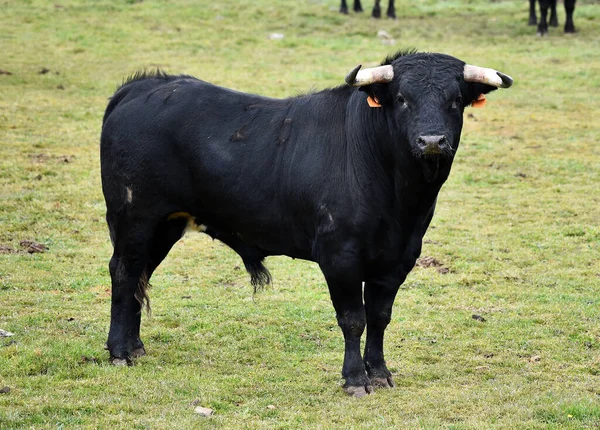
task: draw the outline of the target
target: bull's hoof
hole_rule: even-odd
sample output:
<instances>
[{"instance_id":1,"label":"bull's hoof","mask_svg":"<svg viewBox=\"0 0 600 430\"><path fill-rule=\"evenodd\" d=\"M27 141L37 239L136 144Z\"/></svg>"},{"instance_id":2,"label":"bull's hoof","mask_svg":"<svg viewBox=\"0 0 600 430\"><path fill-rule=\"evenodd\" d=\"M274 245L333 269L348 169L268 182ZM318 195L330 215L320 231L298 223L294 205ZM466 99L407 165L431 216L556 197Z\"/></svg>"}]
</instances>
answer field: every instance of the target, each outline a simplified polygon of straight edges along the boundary
<instances>
[{"instance_id":1,"label":"bull's hoof","mask_svg":"<svg viewBox=\"0 0 600 430\"><path fill-rule=\"evenodd\" d=\"M126 358L122 358L111 356L110 361L112 365L119 366L133 366L134 362L132 360L143 356L147 354L143 346L137 348L132 351L130 355Z\"/></svg>"},{"instance_id":2,"label":"bull's hoof","mask_svg":"<svg viewBox=\"0 0 600 430\"><path fill-rule=\"evenodd\" d=\"M390 376L386 378L380 377L370 378L373 387L378 388L394 388L395 384L391 376Z\"/></svg>"},{"instance_id":3,"label":"bull's hoof","mask_svg":"<svg viewBox=\"0 0 600 430\"><path fill-rule=\"evenodd\" d=\"M115 357L111 357L110 361L112 365L117 366L129 366L133 365L133 362L131 360L127 359L119 358Z\"/></svg>"},{"instance_id":4,"label":"bull's hoof","mask_svg":"<svg viewBox=\"0 0 600 430\"><path fill-rule=\"evenodd\" d=\"M143 356L146 355L146 352L144 347L143 346L135 349L134 349L131 355L132 358L138 358Z\"/></svg>"},{"instance_id":5,"label":"bull's hoof","mask_svg":"<svg viewBox=\"0 0 600 430\"><path fill-rule=\"evenodd\" d=\"M356 398L360 398L372 393L373 392L373 388L370 384L365 386L344 386L344 391L349 395Z\"/></svg>"}]
</instances>

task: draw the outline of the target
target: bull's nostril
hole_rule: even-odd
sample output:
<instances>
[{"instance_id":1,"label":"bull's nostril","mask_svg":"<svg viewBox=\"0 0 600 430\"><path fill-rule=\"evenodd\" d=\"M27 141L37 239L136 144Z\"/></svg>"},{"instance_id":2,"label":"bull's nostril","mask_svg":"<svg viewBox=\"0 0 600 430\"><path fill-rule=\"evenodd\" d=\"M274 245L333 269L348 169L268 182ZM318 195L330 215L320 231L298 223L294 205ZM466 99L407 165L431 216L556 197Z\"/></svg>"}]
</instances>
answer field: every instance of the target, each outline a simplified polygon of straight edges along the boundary
<instances>
[{"instance_id":1,"label":"bull's nostril","mask_svg":"<svg viewBox=\"0 0 600 430\"><path fill-rule=\"evenodd\" d=\"M427 135L423 136L419 136L417 139L417 144L423 149L427 148L438 147L446 145L448 141L445 135Z\"/></svg>"}]
</instances>

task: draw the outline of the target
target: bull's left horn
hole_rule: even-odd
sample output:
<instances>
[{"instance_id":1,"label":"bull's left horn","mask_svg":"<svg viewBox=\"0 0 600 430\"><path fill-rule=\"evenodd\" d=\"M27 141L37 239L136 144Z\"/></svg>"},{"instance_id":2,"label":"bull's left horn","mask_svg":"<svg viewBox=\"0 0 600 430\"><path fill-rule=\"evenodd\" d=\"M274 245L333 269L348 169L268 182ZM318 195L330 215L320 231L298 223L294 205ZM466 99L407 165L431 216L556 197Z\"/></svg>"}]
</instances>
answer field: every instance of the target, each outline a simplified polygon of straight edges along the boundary
<instances>
[{"instance_id":1,"label":"bull's left horn","mask_svg":"<svg viewBox=\"0 0 600 430\"><path fill-rule=\"evenodd\" d=\"M465 81L482 83L499 88L509 88L513 83L513 79L509 76L493 69L486 68L470 65L464 65L464 77Z\"/></svg>"},{"instance_id":2,"label":"bull's left horn","mask_svg":"<svg viewBox=\"0 0 600 430\"><path fill-rule=\"evenodd\" d=\"M349 86L363 86L375 83L387 83L393 80L394 74L393 69L391 65L387 65L360 70L362 65L356 67L346 76L345 81Z\"/></svg>"}]
</instances>

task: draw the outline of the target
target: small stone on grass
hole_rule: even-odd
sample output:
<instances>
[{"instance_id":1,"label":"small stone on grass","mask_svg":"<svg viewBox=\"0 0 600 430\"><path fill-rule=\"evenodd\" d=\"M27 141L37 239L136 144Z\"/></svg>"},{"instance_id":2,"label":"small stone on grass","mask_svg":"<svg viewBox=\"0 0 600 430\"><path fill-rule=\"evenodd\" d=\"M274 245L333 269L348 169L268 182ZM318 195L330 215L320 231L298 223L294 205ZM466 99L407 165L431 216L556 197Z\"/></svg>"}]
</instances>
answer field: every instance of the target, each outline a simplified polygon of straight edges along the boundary
<instances>
[{"instance_id":1,"label":"small stone on grass","mask_svg":"<svg viewBox=\"0 0 600 430\"><path fill-rule=\"evenodd\" d=\"M203 407L202 406L198 406L194 409L194 413L195 413L204 417L208 417L212 415L213 415L214 411L212 409Z\"/></svg>"}]
</instances>

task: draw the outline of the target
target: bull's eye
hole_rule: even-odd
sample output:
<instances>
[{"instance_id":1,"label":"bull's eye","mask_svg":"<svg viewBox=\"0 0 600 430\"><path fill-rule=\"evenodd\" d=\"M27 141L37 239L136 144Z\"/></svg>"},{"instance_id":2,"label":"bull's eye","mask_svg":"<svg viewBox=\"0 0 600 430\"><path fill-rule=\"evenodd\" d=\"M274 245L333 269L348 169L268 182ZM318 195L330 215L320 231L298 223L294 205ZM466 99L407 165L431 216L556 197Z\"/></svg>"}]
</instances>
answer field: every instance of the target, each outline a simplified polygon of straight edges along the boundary
<instances>
[{"instance_id":1,"label":"bull's eye","mask_svg":"<svg viewBox=\"0 0 600 430\"><path fill-rule=\"evenodd\" d=\"M452 104L452 108L455 109L457 109L461 107L462 105L462 97L460 96L456 98Z\"/></svg>"},{"instance_id":2,"label":"bull's eye","mask_svg":"<svg viewBox=\"0 0 600 430\"><path fill-rule=\"evenodd\" d=\"M406 100L404 98L400 93L397 98L399 104L402 108L406 108L407 106Z\"/></svg>"}]
</instances>

